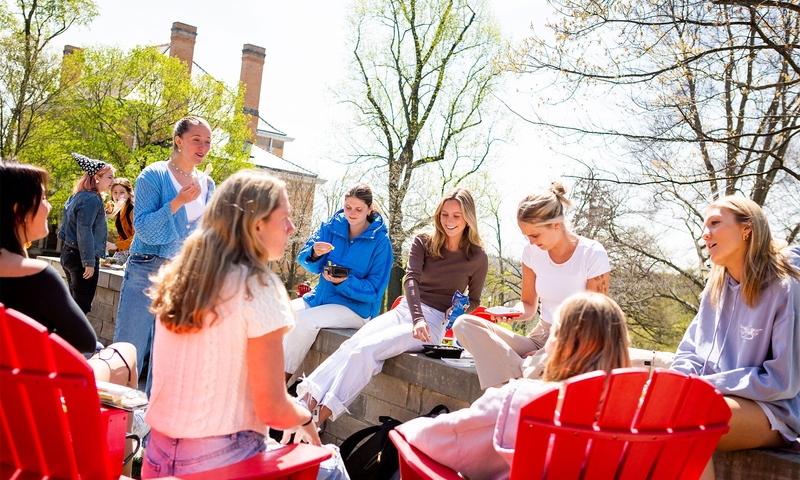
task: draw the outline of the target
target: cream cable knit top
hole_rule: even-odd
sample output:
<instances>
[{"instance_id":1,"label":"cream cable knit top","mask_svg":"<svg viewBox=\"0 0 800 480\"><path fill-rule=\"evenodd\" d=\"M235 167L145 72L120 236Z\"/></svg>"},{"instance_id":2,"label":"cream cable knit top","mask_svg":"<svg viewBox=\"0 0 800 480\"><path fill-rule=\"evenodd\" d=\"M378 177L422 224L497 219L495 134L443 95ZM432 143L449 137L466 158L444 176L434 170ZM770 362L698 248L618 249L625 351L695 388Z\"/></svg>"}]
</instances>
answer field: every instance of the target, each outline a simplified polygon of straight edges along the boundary
<instances>
[{"instance_id":1,"label":"cream cable knit top","mask_svg":"<svg viewBox=\"0 0 800 480\"><path fill-rule=\"evenodd\" d=\"M288 325L294 325L294 317L285 288L277 276L270 271L266 277L268 285L262 286L254 277L247 280L253 299L247 300L245 296L244 279L245 267L233 271L226 280L217 309L219 317L215 323L195 333L176 334L168 330L156 318L153 358L153 382L149 406L145 419L152 428L165 435L174 438L200 438L234 433L239 431L250 430L266 434L266 426L257 418L249 384L246 353L248 339L259 337ZM283 365L265 365L264 368L283 368Z\"/></svg>"}]
</instances>

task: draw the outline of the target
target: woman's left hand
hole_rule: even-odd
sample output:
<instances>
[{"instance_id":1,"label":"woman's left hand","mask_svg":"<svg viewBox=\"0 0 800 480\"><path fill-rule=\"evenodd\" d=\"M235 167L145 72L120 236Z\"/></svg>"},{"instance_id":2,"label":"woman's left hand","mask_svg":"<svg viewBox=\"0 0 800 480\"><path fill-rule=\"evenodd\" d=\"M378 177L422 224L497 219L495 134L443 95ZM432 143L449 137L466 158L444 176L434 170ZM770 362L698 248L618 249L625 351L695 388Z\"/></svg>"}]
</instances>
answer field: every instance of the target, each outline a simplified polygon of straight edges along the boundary
<instances>
[{"instance_id":1,"label":"woman's left hand","mask_svg":"<svg viewBox=\"0 0 800 480\"><path fill-rule=\"evenodd\" d=\"M328 281L332 283L337 285L345 281L348 277L334 277L329 274L328 273L323 271L322 276Z\"/></svg>"},{"instance_id":2,"label":"woman's left hand","mask_svg":"<svg viewBox=\"0 0 800 480\"><path fill-rule=\"evenodd\" d=\"M318 434L315 422L311 421L308 425L302 426L300 425L294 428L284 431L280 443L286 445L290 440L293 433L294 437L292 443L298 443L305 442L317 446L321 446L321 441Z\"/></svg>"},{"instance_id":3,"label":"woman's left hand","mask_svg":"<svg viewBox=\"0 0 800 480\"><path fill-rule=\"evenodd\" d=\"M94 267L90 266L85 266L85 268L82 278L87 279L91 278L94 274Z\"/></svg>"},{"instance_id":4,"label":"woman's left hand","mask_svg":"<svg viewBox=\"0 0 800 480\"><path fill-rule=\"evenodd\" d=\"M426 321L422 320L413 325L412 330L412 336L416 339L420 340L424 343L430 343L430 336L428 326Z\"/></svg>"},{"instance_id":5,"label":"woman's left hand","mask_svg":"<svg viewBox=\"0 0 800 480\"><path fill-rule=\"evenodd\" d=\"M117 250L116 244L110 242L106 242L106 250Z\"/></svg>"}]
</instances>

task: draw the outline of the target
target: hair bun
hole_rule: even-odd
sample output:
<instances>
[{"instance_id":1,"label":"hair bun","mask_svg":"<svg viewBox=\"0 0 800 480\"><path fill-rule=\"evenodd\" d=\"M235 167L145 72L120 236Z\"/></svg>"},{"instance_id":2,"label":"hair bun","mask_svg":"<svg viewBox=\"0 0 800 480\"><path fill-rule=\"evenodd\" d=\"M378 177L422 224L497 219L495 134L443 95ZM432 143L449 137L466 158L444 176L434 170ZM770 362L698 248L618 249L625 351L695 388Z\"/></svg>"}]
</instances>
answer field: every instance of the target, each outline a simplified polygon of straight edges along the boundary
<instances>
[{"instance_id":1,"label":"hair bun","mask_svg":"<svg viewBox=\"0 0 800 480\"><path fill-rule=\"evenodd\" d=\"M562 196L566 195L567 191L566 187L560 182L555 181L551 183L549 190L558 196Z\"/></svg>"}]
</instances>

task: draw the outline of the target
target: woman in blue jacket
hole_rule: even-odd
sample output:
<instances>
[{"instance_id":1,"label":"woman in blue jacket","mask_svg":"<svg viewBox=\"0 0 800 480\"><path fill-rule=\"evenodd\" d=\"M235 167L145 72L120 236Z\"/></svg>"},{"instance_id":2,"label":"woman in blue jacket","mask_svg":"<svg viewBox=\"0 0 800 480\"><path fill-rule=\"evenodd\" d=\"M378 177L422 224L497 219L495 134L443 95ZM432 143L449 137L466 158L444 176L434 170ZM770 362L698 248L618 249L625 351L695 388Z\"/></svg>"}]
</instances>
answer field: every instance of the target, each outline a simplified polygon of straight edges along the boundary
<instances>
[{"instance_id":1,"label":"woman in blue jacket","mask_svg":"<svg viewBox=\"0 0 800 480\"><path fill-rule=\"evenodd\" d=\"M344 198L344 207L323 224L307 242L299 254L298 261L307 271L320 275L319 283L314 290L291 302L297 317L295 328L284 337L285 372L287 382L299 367L315 340L320 328L359 328L379 313L384 292L388 284L393 259L393 255L387 227L381 215L374 209L372 191L368 185L359 184L350 188ZM333 276L323 268L329 265L350 268L346 275Z\"/></svg>"},{"instance_id":2,"label":"woman in blue jacket","mask_svg":"<svg viewBox=\"0 0 800 480\"><path fill-rule=\"evenodd\" d=\"M800 271L796 268L798 248L788 249L773 240L764 211L754 202L741 196L727 196L712 203L705 213L703 237L712 265L697 315L688 328L678 348L672 369L701 376L724 394L732 413L729 432L721 438L717 450L783 447L796 442L800 431L800 294ZM709 463L703 478L713 478L713 464Z\"/></svg>"},{"instance_id":3,"label":"woman in blue jacket","mask_svg":"<svg viewBox=\"0 0 800 480\"><path fill-rule=\"evenodd\" d=\"M105 162L88 158L73 152L72 156L85 173L78 181L63 210L63 222L57 236L64 242L60 258L62 267L68 282L70 294L84 313L90 312L98 281L100 258L104 257L106 252L108 227L101 195L109 191L114 182L114 168Z\"/></svg>"},{"instance_id":4,"label":"woman in blue jacket","mask_svg":"<svg viewBox=\"0 0 800 480\"><path fill-rule=\"evenodd\" d=\"M149 278L156 274L161 266L179 252L184 241L197 225L215 187L213 180L207 175L195 168L203 162L211 147L211 128L203 118L188 116L178 121L173 128L173 150L168 160L153 163L145 168L137 179L135 187L136 207L134 211L134 227L136 234L131 245L121 289L114 336L114 342L129 342L137 347L137 364L141 368L149 357L153 339L154 325L154 316L150 311L151 299L145 294L152 284ZM151 376L148 372L147 391L150 392Z\"/></svg>"}]
</instances>

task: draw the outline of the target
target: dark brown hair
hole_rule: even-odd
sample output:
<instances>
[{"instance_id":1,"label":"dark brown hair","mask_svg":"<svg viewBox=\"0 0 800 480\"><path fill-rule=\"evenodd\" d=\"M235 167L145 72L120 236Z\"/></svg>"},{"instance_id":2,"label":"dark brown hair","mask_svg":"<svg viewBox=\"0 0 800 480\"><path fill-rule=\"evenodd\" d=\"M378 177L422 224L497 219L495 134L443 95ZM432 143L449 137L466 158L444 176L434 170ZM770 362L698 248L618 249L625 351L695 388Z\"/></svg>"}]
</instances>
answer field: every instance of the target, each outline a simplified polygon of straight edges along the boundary
<instances>
[{"instance_id":1,"label":"dark brown hair","mask_svg":"<svg viewBox=\"0 0 800 480\"><path fill-rule=\"evenodd\" d=\"M24 255L24 244L28 239L18 237L18 226L25 223L27 217L32 213L37 211L41 203L49 178L48 172L40 167L16 162L2 161L0 165L0 247L17 254Z\"/></svg>"},{"instance_id":2,"label":"dark brown hair","mask_svg":"<svg viewBox=\"0 0 800 480\"><path fill-rule=\"evenodd\" d=\"M375 218L376 209L373 208L373 196L371 188L365 184L357 184L350 188L344 196L344 198L356 198L364 202L370 210L369 214L367 215L366 220L371 223Z\"/></svg>"}]
</instances>

